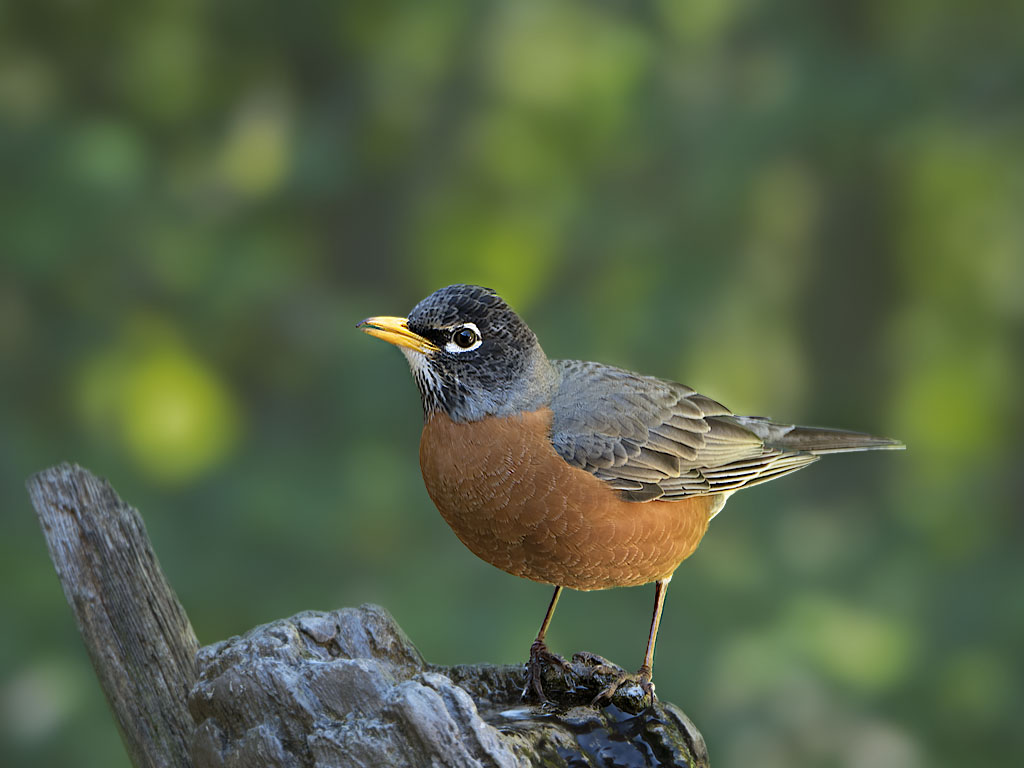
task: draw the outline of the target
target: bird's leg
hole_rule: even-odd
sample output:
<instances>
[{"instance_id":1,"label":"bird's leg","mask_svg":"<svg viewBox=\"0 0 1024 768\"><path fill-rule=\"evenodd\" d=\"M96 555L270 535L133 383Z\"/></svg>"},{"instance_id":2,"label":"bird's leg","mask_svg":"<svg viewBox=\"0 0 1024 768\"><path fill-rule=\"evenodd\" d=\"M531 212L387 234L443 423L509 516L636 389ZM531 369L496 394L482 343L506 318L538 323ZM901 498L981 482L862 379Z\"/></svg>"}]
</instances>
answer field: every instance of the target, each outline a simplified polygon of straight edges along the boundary
<instances>
[{"instance_id":1,"label":"bird's leg","mask_svg":"<svg viewBox=\"0 0 1024 768\"><path fill-rule=\"evenodd\" d=\"M648 641L643 663L635 675L620 674L593 699L592 703L595 704L602 700L610 701L615 692L625 683L634 682L638 684L653 704L655 687L652 681L654 650L667 588L671 576L656 582L655 600Z\"/></svg>"},{"instance_id":2,"label":"bird's leg","mask_svg":"<svg viewBox=\"0 0 1024 768\"><path fill-rule=\"evenodd\" d=\"M655 599L648 641L643 663L637 673L638 682L645 694L649 695L652 705L654 700L653 665L656 639L659 628L668 584L671 580L671 576L656 582L655 593Z\"/></svg>"},{"instance_id":3,"label":"bird's leg","mask_svg":"<svg viewBox=\"0 0 1024 768\"><path fill-rule=\"evenodd\" d=\"M548 650L544 641L549 626L556 606L562 590L562 586L556 586L545 616L537 636L531 646L529 659L527 666L526 682L522 694L524 699L532 691L542 703L548 700L543 690L542 681L543 672L545 664L557 666L564 670L571 669L567 661L562 657Z\"/></svg>"}]
</instances>

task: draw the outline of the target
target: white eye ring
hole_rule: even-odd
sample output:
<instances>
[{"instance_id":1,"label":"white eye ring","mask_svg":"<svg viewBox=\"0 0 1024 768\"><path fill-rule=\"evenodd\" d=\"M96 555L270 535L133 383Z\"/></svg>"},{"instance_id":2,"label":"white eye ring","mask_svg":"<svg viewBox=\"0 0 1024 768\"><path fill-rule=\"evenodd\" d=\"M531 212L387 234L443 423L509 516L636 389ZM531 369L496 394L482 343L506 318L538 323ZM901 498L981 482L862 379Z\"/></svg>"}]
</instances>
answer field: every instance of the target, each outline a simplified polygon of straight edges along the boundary
<instances>
[{"instance_id":1,"label":"white eye ring","mask_svg":"<svg viewBox=\"0 0 1024 768\"><path fill-rule=\"evenodd\" d=\"M445 350L450 353L456 354L460 354L472 351L481 346L483 339L478 327L473 322L467 322L453 328L451 334L452 338L445 344ZM470 346L466 347L461 346L454 341L455 334L465 330L470 330L475 338L475 340Z\"/></svg>"}]
</instances>

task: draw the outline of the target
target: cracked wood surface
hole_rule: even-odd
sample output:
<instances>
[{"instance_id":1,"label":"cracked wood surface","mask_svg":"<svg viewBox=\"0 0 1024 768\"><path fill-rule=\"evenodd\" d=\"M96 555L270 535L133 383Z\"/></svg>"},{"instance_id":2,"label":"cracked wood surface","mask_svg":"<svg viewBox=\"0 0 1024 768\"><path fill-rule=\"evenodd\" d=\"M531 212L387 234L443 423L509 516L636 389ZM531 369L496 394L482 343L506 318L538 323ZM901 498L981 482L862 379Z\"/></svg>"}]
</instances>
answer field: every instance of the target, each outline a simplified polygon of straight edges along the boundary
<instances>
[{"instance_id":1,"label":"cracked wood surface","mask_svg":"<svg viewBox=\"0 0 1024 768\"><path fill-rule=\"evenodd\" d=\"M57 575L132 762L138 767L171 768L191 766L190 751L194 726L185 699L197 677L196 654L200 646L186 614L160 568L139 513L119 498L110 484L76 465L61 464L32 476L27 484Z\"/></svg>"}]
</instances>

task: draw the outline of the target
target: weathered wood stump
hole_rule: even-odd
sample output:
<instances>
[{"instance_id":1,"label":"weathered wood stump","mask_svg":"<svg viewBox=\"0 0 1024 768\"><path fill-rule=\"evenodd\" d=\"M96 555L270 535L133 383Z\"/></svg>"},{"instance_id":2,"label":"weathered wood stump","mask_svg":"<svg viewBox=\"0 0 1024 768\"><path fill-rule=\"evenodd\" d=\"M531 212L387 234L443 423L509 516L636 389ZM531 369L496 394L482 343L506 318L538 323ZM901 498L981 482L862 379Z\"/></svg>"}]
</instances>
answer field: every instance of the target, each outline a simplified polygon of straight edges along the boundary
<instances>
[{"instance_id":1,"label":"weathered wood stump","mask_svg":"<svg viewBox=\"0 0 1024 768\"><path fill-rule=\"evenodd\" d=\"M62 464L33 476L27 483L57 574L134 766L188 766L193 725L186 698L197 677L196 655L199 645L188 618L161 570L138 512L123 502L107 482L76 466Z\"/></svg>"},{"instance_id":2,"label":"weathered wood stump","mask_svg":"<svg viewBox=\"0 0 1024 768\"><path fill-rule=\"evenodd\" d=\"M659 701L644 709L635 688L624 688L603 708L588 703L609 680L606 669L590 656L574 657L571 672L549 670L544 685L554 703L543 707L521 701L525 670L520 666L436 666L428 664L386 611L371 605L328 612L306 612L253 629L246 634L199 649L186 615L160 569L137 511L121 501L109 485L80 467L64 464L31 477L28 485L55 567L134 766L258 767L353 766L708 766L703 738L678 707Z\"/></svg>"}]
</instances>

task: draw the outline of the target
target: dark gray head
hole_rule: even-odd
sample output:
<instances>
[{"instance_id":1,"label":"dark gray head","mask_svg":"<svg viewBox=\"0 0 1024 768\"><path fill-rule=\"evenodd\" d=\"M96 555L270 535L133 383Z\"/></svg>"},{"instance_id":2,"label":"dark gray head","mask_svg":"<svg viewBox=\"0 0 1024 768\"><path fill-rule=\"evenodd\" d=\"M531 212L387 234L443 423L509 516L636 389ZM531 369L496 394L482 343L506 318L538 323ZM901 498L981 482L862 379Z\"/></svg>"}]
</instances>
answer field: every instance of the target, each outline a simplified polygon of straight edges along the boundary
<instances>
[{"instance_id":1,"label":"dark gray head","mask_svg":"<svg viewBox=\"0 0 1024 768\"><path fill-rule=\"evenodd\" d=\"M368 333L398 346L407 358L419 388L426 418L439 411L460 422L478 420L488 416L505 416L522 411L531 411L550 403L557 376L540 346L535 335L514 311L492 290L478 286L457 284L440 289L417 304L407 317L375 317L364 320L359 326Z\"/></svg>"}]
</instances>

